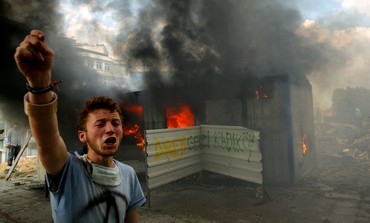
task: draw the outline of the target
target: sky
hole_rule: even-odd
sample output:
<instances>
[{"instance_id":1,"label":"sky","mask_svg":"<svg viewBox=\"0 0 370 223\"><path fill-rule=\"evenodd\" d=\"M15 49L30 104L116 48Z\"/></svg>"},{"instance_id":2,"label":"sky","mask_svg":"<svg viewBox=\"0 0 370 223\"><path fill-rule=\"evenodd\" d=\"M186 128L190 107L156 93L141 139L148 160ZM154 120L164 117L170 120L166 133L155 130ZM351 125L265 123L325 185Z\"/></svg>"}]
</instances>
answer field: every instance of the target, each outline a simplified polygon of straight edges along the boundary
<instances>
[{"instance_id":1,"label":"sky","mask_svg":"<svg viewBox=\"0 0 370 223\"><path fill-rule=\"evenodd\" d=\"M309 78L313 87L314 100L321 108L325 109L330 108L332 92L338 88L357 87L370 88L369 73L370 49L369 45L370 41L370 1L364 0L324 0L318 1L302 0L297 6L301 13L304 20L299 30L300 33L315 42L326 42L341 53L344 59L339 61L334 60L330 62L325 66L313 71L309 74Z\"/></svg>"},{"instance_id":2,"label":"sky","mask_svg":"<svg viewBox=\"0 0 370 223\"><path fill-rule=\"evenodd\" d=\"M327 0L323 1L313 0L314 1L306 0L300 0L302 1L298 1L295 3L298 9L302 14L304 18L311 19L316 19L322 16L328 15L329 14L337 10L341 7L339 2L334 0Z\"/></svg>"},{"instance_id":3,"label":"sky","mask_svg":"<svg viewBox=\"0 0 370 223\"><path fill-rule=\"evenodd\" d=\"M370 26L370 21L369 2L364 0L338 0L316 1L320 4L313 4L307 0L303 0L298 3L297 7L300 11L305 19L309 19L314 20L320 23L320 25L329 29L341 29L357 27Z\"/></svg>"}]
</instances>

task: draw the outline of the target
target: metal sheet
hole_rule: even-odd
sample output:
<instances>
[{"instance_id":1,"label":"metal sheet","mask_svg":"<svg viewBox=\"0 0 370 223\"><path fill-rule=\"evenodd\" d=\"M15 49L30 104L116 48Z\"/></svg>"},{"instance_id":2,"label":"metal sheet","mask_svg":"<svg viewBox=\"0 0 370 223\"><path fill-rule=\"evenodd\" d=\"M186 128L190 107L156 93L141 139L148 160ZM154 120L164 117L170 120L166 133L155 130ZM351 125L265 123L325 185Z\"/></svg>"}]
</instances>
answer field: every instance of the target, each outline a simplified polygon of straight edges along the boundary
<instances>
[{"instance_id":1,"label":"metal sheet","mask_svg":"<svg viewBox=\"0 0 370 223\"><path fill-rule=\"evenodd\" d=\"M148 177L148 187L151 189L174 181L185 177L194 173L200 172L202 169L201 159L200 128L199 126L195 127L168 129L146 130L147 153Z\"/></svg>"},{"instance_id":2,"label":"metal sheet","mask_svg":"<svg viewBox=\"0 0 370 223\"><path fill-rule=\"evenodd\" d=\"M262 167L262 155L259 149L259 141L260 137L258 131L236 126L225 126L205 125L201 125L201 132L203 136L202 141L202 157L204 170L230 176L259 184L263 184Z\"/></svg>"},{"instance_id":3,"label":"metal sheet","mask_svg":"<svg viewBox=\"0 0 370 223\"><path fill-rule=\"evenodd\" d=\"M292 108L297 108L292 111L292 125L293 155L292 153L294 168L294 182L298 181L302 177L316 165L316 148L315 144L314 123L313 110L312 91L310 86L303 87L295 85L291 85L290 90L292 93L291 100ZM302 150L302 143L303 135L306 135L304 142L306 146L307 151L304 153Z\"/></svg>"},{"instance_id":4,"label":"metal sheet","mask_svg":"<svg viewBox=\"0 0 370 223\"><path fill-rule=\"evenodd\" d=\"M265 184L286 184L290 182L291 174L290 158L289 153L291 146L291 141L290 102L289 82L282 80L274 80L272 87L272 92L269 98L256 100L251 98L245 101L247 109L246 111L247 121L246 125L253 129L258 129L261 133L261 138L260 147L263 154L263 178Z\"/></svg>"},{"instance_id":5,"label":"metal sheet","mask_svg":"<svg viewBox=\"0 0 370 223\"><path fill-rule=\"evenodd\" d=\"M261 184L263 183L262 170L262 156L259 147L259 132L257 131L237 126L202 125L202 126L184 128L168 129L146 130L146 136L147 146L148 184L149 190L201 171L206 170Z\"/></svg>"},{"instance_id":6,"label":"metal sheet","mask_svg":"<svg viewBox=\"0 0 370 223\"><path fill-rule=\"evenodd\" d=\"M206 101L205 105L206 119L206 123L202 124L223 125L236 126L240 126L243 124L242 121L242 101L239 99L223 99L221 100L212 100ZM219 115L222 114L224 115Z\"/></svg>"},{"instance_id":7,"label":"metal sheet","mask_svg":"<svg viewBox=\"0 0 370 223\"><path fill-rule=\"evenodd\" d=\"M295 83L286 78L276 76L276 80L271 80L271 95L265 99L245 98L246 116L247 121L245 125L251 128L260 130L261 134L261 141L260 146L263 156L263 178L265 184L284 185L294 183L306 172L312 168L315 162L315 147L314 143L312 90L309 83ZM309 152L303 156L301 150L301 141L303 133L307 133L309 138L307 144Z\"/></svg>"}]
</instances>

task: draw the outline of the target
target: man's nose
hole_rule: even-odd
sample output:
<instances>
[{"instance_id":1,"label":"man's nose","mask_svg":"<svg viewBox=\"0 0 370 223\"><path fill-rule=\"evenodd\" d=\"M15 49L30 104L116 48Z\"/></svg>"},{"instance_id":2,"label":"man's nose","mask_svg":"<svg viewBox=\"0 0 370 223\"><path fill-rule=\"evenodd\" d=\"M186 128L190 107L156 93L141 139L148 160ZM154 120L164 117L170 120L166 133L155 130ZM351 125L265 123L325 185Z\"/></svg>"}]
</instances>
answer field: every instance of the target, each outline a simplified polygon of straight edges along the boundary
<instances>
[{"instance_id":1,"label":"man's nose","mask_svg":"<svg viewBox=\"0 0 370 223\"><path fill-rule=\"evenodd\" d=\"M112 124L113 123L107 122L105 126L105 131L106 133L110 133L114 132L114 128Z\"/></svg>"}]
</instances>

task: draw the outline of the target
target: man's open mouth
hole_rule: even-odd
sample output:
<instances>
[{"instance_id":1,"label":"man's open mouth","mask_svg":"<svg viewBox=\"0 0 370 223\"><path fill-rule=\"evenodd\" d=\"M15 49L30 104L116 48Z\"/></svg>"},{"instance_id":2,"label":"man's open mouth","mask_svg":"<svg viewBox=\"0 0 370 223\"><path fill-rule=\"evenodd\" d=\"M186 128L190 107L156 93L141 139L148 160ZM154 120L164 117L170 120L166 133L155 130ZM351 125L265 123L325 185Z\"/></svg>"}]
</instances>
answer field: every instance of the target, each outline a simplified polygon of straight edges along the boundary
<instances>
[{"instance_id":1,"label":"man's open mouth","mask_svg":"<svg viewBox=\"0 0 370 223\"><path fill-rule=\"evenodd\" d=\"M104 142L104 143L112 145L113 144L116 142L116 138L114 137L111 137L107 138Z\"/></svg>"}]
</instances>

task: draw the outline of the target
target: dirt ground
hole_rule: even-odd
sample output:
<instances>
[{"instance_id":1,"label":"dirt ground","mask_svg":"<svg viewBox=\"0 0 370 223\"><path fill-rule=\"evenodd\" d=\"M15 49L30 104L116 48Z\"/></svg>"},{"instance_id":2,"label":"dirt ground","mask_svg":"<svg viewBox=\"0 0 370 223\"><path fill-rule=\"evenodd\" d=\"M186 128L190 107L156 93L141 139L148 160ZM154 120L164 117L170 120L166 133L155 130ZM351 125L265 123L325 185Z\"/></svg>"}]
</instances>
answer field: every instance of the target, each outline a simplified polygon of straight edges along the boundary
<instances>
[{"instance_id":1,"label":"dirt ground","mask_svg":"<svg viewBox=\"0 0 370 223\"><path fill-rule=\"evenodd\" d=\"M339 166L319 167L313 171L300 182L293 186L287 187L267 187L267 192L271 199L264 199L257 196L261 190L257 187L248 183L215 174L207 173L205 182L193 184L193 179L183 180L155 189L151 194L151 207L141 211L143 222L235 222L239 223L266 222L274 223L281 222L363 222L370 222L370 198L370 165L366 163L357 163ZM361 205L366 207L361 211ZM169 219L163 221L164 217Z\"/></svg>"},{"instance_id":2,"label":"dirt ground","mask_svg":"<svg viewBox=\"0 0 370 223\"><path fill-rule=\"evenodd\" d=\"M370 164L367 153L370 145L359 139L369 138L370 132L367 128L361 129L361 133L353 134L349 140L346 133L339 137L337 132L344 133L349 126L329 126L317 136L317 166L294 185L288 186L266 186L265 191L257 185L229 177L207 172L190 176L186 178L157 188L150 192L146 206L139 209L139 222L148 223L230 223L252 223L256 222L267 223L309 223L313 222L334 223L340 222L349 223L370 222ZM21 159L17 167L18 173L11 176L15 179L29 175L36 171L34 159ZM40 213L41 205L48 205L47 200L45 203L30 207L28 213ZM50 214L42 213L46 219L50 219ZM5 167L0 165L1 174ZM32 222L50 222L48 221L28 221ZM30 215L27 219L33 219Z\"/></svg>"}]
</instances>

